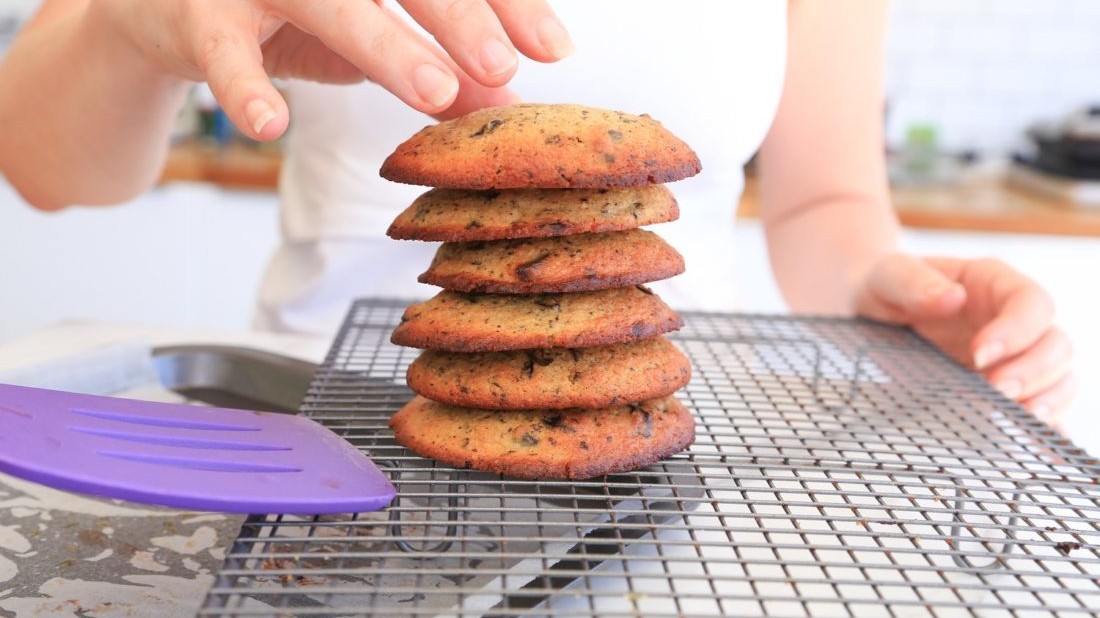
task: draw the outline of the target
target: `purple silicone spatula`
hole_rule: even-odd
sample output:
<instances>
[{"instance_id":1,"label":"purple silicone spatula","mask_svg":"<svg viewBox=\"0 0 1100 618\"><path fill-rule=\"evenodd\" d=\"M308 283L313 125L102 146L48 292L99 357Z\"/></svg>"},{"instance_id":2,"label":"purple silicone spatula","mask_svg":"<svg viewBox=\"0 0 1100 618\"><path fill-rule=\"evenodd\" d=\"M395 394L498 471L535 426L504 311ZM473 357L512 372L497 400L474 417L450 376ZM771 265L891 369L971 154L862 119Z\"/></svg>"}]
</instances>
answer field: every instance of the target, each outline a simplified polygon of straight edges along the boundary
<instances>
[{"instance_id":1,"label":"purple silicone spatula","mask_svg":"<svg viewBox=\"0 0 1100 618\"><path fill-rule=\"evenodd\" d=\"M0 384L0 471L59 489L185 509L239 513L277 513L310 514L358 512L381 509L392 501L396 490L370 459L330 430L303 416L130 400Z\"/></svg>"}]
</instances>

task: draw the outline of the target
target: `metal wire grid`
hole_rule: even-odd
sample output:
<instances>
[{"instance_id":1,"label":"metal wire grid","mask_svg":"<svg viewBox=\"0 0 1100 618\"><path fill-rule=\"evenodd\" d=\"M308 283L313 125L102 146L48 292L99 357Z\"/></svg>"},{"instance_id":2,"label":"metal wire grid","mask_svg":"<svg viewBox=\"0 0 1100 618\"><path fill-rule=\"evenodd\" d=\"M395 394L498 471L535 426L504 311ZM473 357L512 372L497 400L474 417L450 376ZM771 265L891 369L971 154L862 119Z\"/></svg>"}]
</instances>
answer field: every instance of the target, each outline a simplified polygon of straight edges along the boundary
<instances>
[{"instance_id":1,"label":"metal wire grid","mask_svg":"<svg viewBox=\"0 0 1100 618\"><path fill-rule=\"evenodd\" d=\"M672 337L694 362L694 378L679 395L697 414L697 440L688 451L641 472L572 483L527 482L445 467L412 455L392 441L387 418L412 395L404 385L404 370L417 351L391 346L387 339L406 302L363 300L354 305L302 409L346 437L388 470L400 497L386 512L323 517L253 516L247 520L203 606L200 616L492 615L619 616L748 615L789 616L1096 616L1100 601L1100 463L1048 429L973 374L954 364L908 331L862 321L747 315L685 313L686 328Z\"/></svg>"}]
</instances>

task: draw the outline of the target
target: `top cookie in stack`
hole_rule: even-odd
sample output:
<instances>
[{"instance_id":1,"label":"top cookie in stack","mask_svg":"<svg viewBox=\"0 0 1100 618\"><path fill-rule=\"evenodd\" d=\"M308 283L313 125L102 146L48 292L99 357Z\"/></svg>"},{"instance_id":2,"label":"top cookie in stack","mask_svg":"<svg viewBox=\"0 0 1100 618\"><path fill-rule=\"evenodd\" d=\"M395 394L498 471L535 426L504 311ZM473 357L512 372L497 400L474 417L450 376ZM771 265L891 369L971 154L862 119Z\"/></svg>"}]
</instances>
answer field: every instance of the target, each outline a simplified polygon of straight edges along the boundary
<instances>
[{"instance_id":1,"label":"top cookie in stack","mask_svg":"<svg viewBox=\"0 0 1100 618\"><path fill-rule=\"evenodd\" d=\"M479 110L457 119L426 127L401 145L382 163L381 177L398 182L442 188L478 190L541 188L576 188L599 189L643 186L680 180L695 175L702 169L695 152L651 117L576 105L527 103Z\"/></svg>"},{"instance_id":2,"label":"top cookie in stack","mask_svg":"<svg viewBox=\"0 0 1100 618\"><path fill-rule=\"evenodd\" d=\"M656 234L638 228L678 218L678 207L664 184L698 173L700 163L691 149L650 117L575 105L520 104L486 109L420 130L385 160L380 175L392 181L433 186L393 221L388 234L393 238L444 241L421 281L445 288L431 300L408 307L391 341L425 350L408 369L408 384L419 396L392 417L396 440L418 453L453 465L526 478L584 478L643 467L685 448L694 438L693 416L671 395L690 379L690 365L681 352L661 335L682 327L682 319L643 284L683 272L683 258Z\"/></svg>"}]
</instances>

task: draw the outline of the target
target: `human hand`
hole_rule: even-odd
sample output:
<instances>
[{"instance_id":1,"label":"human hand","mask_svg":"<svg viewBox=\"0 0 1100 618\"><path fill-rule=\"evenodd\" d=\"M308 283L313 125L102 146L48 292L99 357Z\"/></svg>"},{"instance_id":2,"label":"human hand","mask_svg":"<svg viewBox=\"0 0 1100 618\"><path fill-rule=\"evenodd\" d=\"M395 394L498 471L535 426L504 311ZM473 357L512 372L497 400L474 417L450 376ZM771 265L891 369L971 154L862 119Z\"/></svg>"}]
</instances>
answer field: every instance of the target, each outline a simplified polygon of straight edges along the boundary
<instances>
[{"instance_id":1,"label":"human hand","mask_svg":"<svg viewBox=\"0 0 1100 618\"><path fill-rule=\"evenodd\" d=\"M283 133L290 119L286 104L269 78L297 78L334 83L376 82L416 109L445 119L484 106L513 102L516 96L504 87L517 69L517 51L543 63L558 60L573 51L569 36L544 0L398 0L404 9L442 45L442 51L415 31L400 17L377 1L341 0L302 2L295 0L92 0L85 18L102 31L122 34L161 71L189 80L206 81L228 116L243 133L258 140L273 140Z\"/></svg>"},{"instance_id":2,"label":"human hand","mask_svg":"<svg viewBox=\"0 0 1100 618\"><path fill-rule=\"evenodd\" d=\"M855 312L873 319L908 325L964 365L977 369L1006 395L1022 403L1041 420L1056 427L1075 393L1075 379L1070 371L1072 348L1067 336L1052 323L1053 305L1048 295L1033 281L1000 261L988 259L921 258L895 253L881 260L869 271L855 299Z\"/></svg>"}]
</instances>

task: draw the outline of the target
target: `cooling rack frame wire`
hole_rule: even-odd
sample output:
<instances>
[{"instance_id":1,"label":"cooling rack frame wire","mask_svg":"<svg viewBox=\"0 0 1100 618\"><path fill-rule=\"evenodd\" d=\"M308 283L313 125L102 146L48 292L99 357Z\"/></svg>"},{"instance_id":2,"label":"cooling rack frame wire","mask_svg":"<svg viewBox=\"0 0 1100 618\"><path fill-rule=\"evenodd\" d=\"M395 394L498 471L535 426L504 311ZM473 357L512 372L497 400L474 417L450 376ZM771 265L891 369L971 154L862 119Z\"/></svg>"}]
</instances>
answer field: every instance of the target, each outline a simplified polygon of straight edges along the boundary
<instances>
[{"instance_id":1,"label":"cooling rack frame wire","mask_svg":"<svg viewBox=\"0 0 1100 618\"><path fill-rule=\"evenodd\" d=\"M1097 616L1100 599L1100 463L908 330L867 321L832 318L684 312L685 328L669 337L692 358L694 377L679 395L697 417L697 440L689 450L643 471L572 483L522 481L447 467L413 455L394 443L386 421L409 397L403 370L418 352L388 343L407 301L366 299L354 303L300 410L338 432L377 461L398 487L398 499L383 513L309 517L259 515L248 517L200 611L200 616L393 616L670 616L693 615L830 616Z\"/></svg>"}]
</instances>

